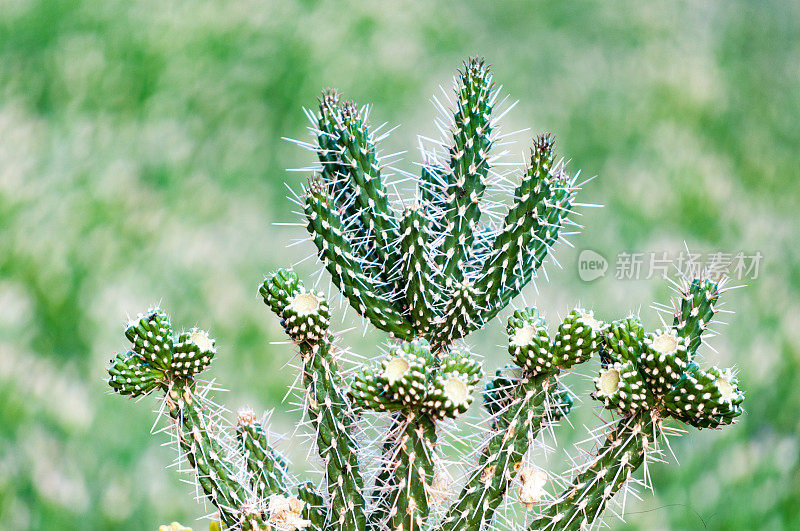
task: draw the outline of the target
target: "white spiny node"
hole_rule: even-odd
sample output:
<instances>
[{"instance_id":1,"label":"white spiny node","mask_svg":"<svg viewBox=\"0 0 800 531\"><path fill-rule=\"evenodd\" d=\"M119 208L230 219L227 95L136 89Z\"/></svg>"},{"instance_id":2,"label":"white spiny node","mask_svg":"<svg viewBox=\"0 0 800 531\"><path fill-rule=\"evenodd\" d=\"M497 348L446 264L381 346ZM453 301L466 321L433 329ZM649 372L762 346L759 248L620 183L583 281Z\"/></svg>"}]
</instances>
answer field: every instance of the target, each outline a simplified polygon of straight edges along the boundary
<instances>
[{"instance_id":1,"label":"white spiny node","mask_svg":"<svg viewBox=\"0 0 800 531\"><path fill-rule=\"evenodd\" d=\"M519 478L520 486L518 492L519 501L523 503L530 511L538 501L542 498L545 493L545 488L548 478L547 473L538 468L524 467L519 472Z\"/></svg>"},{"instance_id":2,"label":"white spiny node","mask_svg":"<svg viewBox=\"0 0 800 531\"><path fill-rule=\"evenodd\" d=\"M613 367L600 371L600 375L597 379L596 377L597 391L598 396L612 396L616 394L619 388L621 379L620 373L618 369Z\"/></svg>"},{"instance_id":3,"label":"white spiny node","mask_svg":"<svg viewBox=\"0 0 800 531\"><path fill-rule=\"evenodd\" d=\"M252 426L256 421L256 415L253 409L249 407L242 407L237 413L237 424L240 426Z\"/></svg>"},{"instance_id":4,"label":"white spiny node","mask_svg":"<svg viewBox=\"0 0 800 531\"><path fill-rule=\"evenodd\" d=\"M288 497L279 494L275 494L270 497L267 511L269 515L269 522L277 528L283 531L294 531L298 529L304 529L312 524L311 522L302 518L302 513L305 506L304 502L295 497Z\"/></svg>"},{"instance_id":5,"label":"white spiny node","mask_svg":"<svg viewBox=\"0 0 800 531\"><path fill-rule=\"evenodd\" d=\"M315 313L319 309L322 299L312 292L301 292L291 299L289 306L299 316L306 316Z\"/></svg>"},{"instance_id":6,"label":"white spiny node","mask_svg":"<svg viewBox=\"0 0 800 531\"><path fill-rule=\"evenodd\" d=\"M385 364L382 376L391 384L393 384L405 376L410 371L411 367L410 363L403 356L394 356Z\"/></svg>"}]
</instances>

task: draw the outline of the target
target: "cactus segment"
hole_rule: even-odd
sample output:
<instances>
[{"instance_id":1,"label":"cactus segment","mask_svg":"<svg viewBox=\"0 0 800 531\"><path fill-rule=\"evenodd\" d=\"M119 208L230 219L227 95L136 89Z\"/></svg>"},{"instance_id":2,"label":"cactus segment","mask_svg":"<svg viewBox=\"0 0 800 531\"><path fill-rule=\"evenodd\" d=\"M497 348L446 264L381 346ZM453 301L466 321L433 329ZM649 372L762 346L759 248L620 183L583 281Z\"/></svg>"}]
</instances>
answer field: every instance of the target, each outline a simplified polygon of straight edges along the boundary
<instances>
[{"instance_id":1,"label":"cactus segment","mask_svg":"<svg viewBox=\"0 0 800 531\"><path fill-rule=\"evenodd\" d=\"M171 369L172 374L180 378L191 378L208 367L216 353L215 342L206 331L197 328L193 328L186 332L180 333L174 342Z\"/></svg>"},{"instance_id":2,"label":"cactus segment","mask_svg":"<svg viewBox=\"0 0 800 531\"><path fill-rule=\"evenodd\" d=\"M325 517L325 502L324 498L318 491L312 482L305 482L297 486L298 498L303 501L305 505L301 514L302 519L310 522L308 529L315 531L324 531L328 529Z\"/></svg>"},{"instance_id":3,"label":"cactus segment","mask_svg":"<svg viewBox=\"0 0 800 531\"><path fill-rule=\"evenodd\" d=\"M472 58L465 62L456 90L456 109L454 115L453 144L450 149L450 158L446 184L445 238L442 248L444 252L440 259L446 278L458 276L465 271L476 228L481 215L480 201L486 188L489 169L489 155L492 145L491 137L492 129L491 119L494 90L491 71L484 59Z\"/></svg>"},{"instance_id":4,"label":"cactus segment","mask_svg":"<svg viewBox=\"0 0 800 531\"><path fill-rule=\"evenodd\" d=\"M225 457L225 450L209 428L209 423L195 394L195 383L190 381L173 388L167 394L166 402L170 415L176 422L180 448L195 471L199 485L208 499L219 509L221 519L226 526L233 526L240 523L241 514L240 509L247 501L243 486L235 479L235 474Z\"/></svg>"},{"instance_id":5,"label":"cactus segment","mask_svg":"<svg viewBox=\"0 0 800 531\"><path fill-rule=\"evenodd\" d=\"M403 339L413 337L413 327L400 310L396 308L387 295L387 286L375 283L373 278L365 274L358 259L353 253L352 246L345 237L341 216L332 210L326 194L318 182L312 181L307 195L305 208L309 231L312 235L320 256L338 288L347 298L354 309L360 314L366 316L376 327Z\"/></svg>"},{"instance_id":6,"label":"cactus segment","mask_svg":"<svg viewBox=\"0 0 800 531\"><path fill-rule=\"evenodd\" d=\"M255 418L254 412L250 409L244 409L239 412L236 430L240 448L246 460L248 470L251 474L250 484L259 499L265 499L274 494L289 495L287 485L288 473L286 460L275 450L270 445L263 426Z\"/></svg>"},{"instance_id":7,"label":"cactus segment","mask_svg":"<svg viewBox=\"0 0 800 531\"><path fill-rule=\"evenodd\" d=\"M592 355L598 351L600 339L606 325L595 318L593 312L578 308L570 312L559 327L553 341L553 365L565 370L570 368L574 365L589 360Z\"/></svg>"},{"instance_id":8,"label":"cactus segment","mask_svg":"<svg viewBox=\"0 0 800 531\"><path fill-rule=\"evenodd\" d=\"M494 239L490 253L484 264L478 280L479 288L487 293L487 300L492 301L507 286L519 280L515 272L525 260L525 256L534 237L538 217L544 214L547 208L545 202L554 194L551 185L558 182L552 171L557 170L554 166L554 141L552 135L544 134L536 139L531 155L531 161L514 193L514 203L509 209L503 222L503 229Z\"/></svg>"},{"instance_id":9,"label":"cactus segment","mask_svg":"<svg viewBox=\"0 0 800 531\"><path fill-rule=\"evenodd\" d=\"M552 346L547 331L546 322L535 308L528 308L515 311L509 318L507 326L507 332L509 339L508 349L514 363L532 375L554 372L558 369L553 364Z\"/></svg>"},{"instance_id":10,"label":"cactus segment","mask_svg":"<svg viewBox=\"0 0 800 531\"><path fill-rule=\"evenodd\" d=\"M632 361L637 362L642 352L642 344L645 333L640 320L634 316L630 316L624 319L612 322L606 330L604 336L604 347L601 351L601 361L606 364L618 362L623 364L627 361Z\"/></svg>"},{"instance_id":11,"label":"cactus segment","mask_svg":"<svg viewBox=\"0 0 800 531\"><path fill-rule=\"evenodd\" d=\"M434 459L436 439L436 431L434 421L425 415L418 415L412 413L395 417L390 432L394 445L390 453L396 456L392 461L390 490L385 502L389 517L385 523L389 529L401 529L406 530L425 529L425 523L430 511L428 498L434 475Z\"/></svg>"},{"instance_id":12,"label":"cactus segment","mask_svg":"<svg viewBox=\"0 0 800 531\"><path fill-rule=\"evenodd\" d=\"M475 388L482 376L481 365L464 352L452 351L429 381L423 411L435 419L454 418L466 412L473 400L473 393Z\"/></svg>"},{"instance_id":13,"label":"cactus segment","mask_svg":"<svg viewBox=\"0 0 800 531\"><path fill-rule=\"evenodd\" d=\"M438 328L432 340L435 350L439 349L457 339L480 327L480 309L477 305L480 295L470 281L455 282L451 291L443 313L437 321Z\"/></svg>"},{"instance_id":14,"label":"cactus segment","mask_svg":"<svg viewBox=\"0 0 800 531\"><path fill-rule=\"evenodd\" d=\"M688 353L687 348L689 341L670 330L668 331L658 331L645 335L642 352L640 356L639 369L644 377L650 390L658 396L663 396L681 377L688 365Z\"/></svg>"},{"instance_id":15,"label":"cactus segment","mask_svg":"<svg viewBox=\"0 0 800 531\"><path fill-rule=\"evenodd\" d=\"M108 369L109 377L108 382L112 389L119 394L134 397L146 395L159 386L165 380L165 373L147 364L140 355L131 351L121 353L111 360L111 364Z\"/></svg>"},{"instance_id":16,"label":"cactus segment","mask_svg":"<svg viewBox=\"0 0 800 531\"><path fill-rule=\"evenodd\" d=\"M743 411L741 406L744 396L738 385L738 380L732 373L731 369L723 370L713 367L704 371L692 363L683 377L665 398L665 403L670 413L680 420L697 428L716 428L731 424Z\"/></svg>"},{"instance_id":17,"label":"cactus segment","mask_svg":"<svg viewBox=\"0 0 800 531\"><path fill-rule=\"evenodd\" d=\"M695 279L683 288L681 295L680 304L676 311L673 327L679 336L689 339L688 349L688 361L692 361L693 356L702 342L701 335L707 328L716 313L716 306L720 293L719 284L709 279Z\"/></svg>"},{"instance_id":18,"label":"cactus segment","mask_svg":"<svg viewBox=\"0 0 800 531\"><path fill-rule=\"evenodd\" d=\"M430 255L429 242L431 238L430 231L431 220L420 208L407 208L400 222L402 261L402 275L406 282L405 295L410 314L410 318L416 331L420 332L424 335L430 334L436 317L435 307L439 305L441 296L440 289L436 280L440 274L434 269L435 265Z\"/></svg>"},{"instance_id":19,"label":"cactus segment","mask_svg":"<svg viewBox=\"0 0 800 531\"><path fill-rule=\"evenodd\" d=\"M483 525L491 521L497 508L508 490L510 482L518 472L524 455L541 429L543 421L548 420L546 399L550 390L556 386L553 377L545 374L522 380L517 386L510 390L510 398L495 417L495 433L479 456L477 467L462 490L458 499L449 509L441 526L444 531L454 531L464 529L481 529ZM492 385L493 390L507 389L504 381L495 379ZM490 402L490 409L496 409L498 402Z\"/></svg>"},{"instance_id":20,"label":"cactus segment","mask_svg":"<svg viewBox=\"0 0 800 531\"><path fill-rule=\"evenodd\" d=\"M647 410L653 406L653 399L649 389L633 361L627 361L623 363L615 362L606 368L601 370L599 376L594 378L596 391L594 397L603 402L606 408L619 411L622 415L630 415L640 411Z\"/></svg>"},{"instance_id":21,"label":"cactus segment","mask_svg":"<svg viewBox=\"0 0 800 531\"><path fill-rule=\"evenodd\" d=\"M286 332L297 343L318 341L326 337L330 322L330 314L327 300L321 292L307 291L300 281L296 273L289 269L281 269L272 276L266 279L259 288L259 292L267 305L279 316Z\"/></svg>"},{"instance_id":22,"label":"cactus segment","mask_svg":"<svg viewBox=\"0 0 800 531\"><path fill-rule=\"evenodd\" d=\"M590 527L603 511L606 505L631 476L644 463L646 451L654 442L654 421L645 413L621 419L609 434L605 442L589 465L563 490L554 503L550 504L532 523L528 530L578 530Z\"/></svg>"},{"instance_id":23,"label":"cactus segment","mask_svg":"<svg viewBox=\"0 0 800 531\"><path fill-rule=\"evenodd\" d=\"M354 102L347 102L341 107L342 127L339 131L338 143L341 149L342 162L347 167L352 185L355 190L360 209L362 223L375 238L378 250L388 257L394 254L392 243L397 240L398 232L397 222L391 210L385 185L381 177L381 169L377 159L375 145L362 112L357 109Z\"/></svg>"},{"instance_id":24,"label":"cactus segment","mask_svg":"<svg viewBox=\"0 0 800 531\"><path fill-rule=\"evenodd\" d=\"M170 369L172 359L173 337L173 331L168 316L160 309L154 308L140 315L128 324L125 330L125 335L133 345L132 350L138 354L152 366L165 371Z\"/></svg>"},{"instance_id":25,"label":"cactus segment","mask_svg":"<svg viewBox=\"0 0 800 531\"><path fill-rule=\"evenodd\" d=\"M335 523L339 529L347 531L362 529L365 524L363 491L363 481L357 466L356 443L351 433L355 418L343 390L332 352L332 339L329 335L321 339L306 338L299 344L303 364L303 381L307 394L307 411L317 434L316 442L319 455L325 464L327 489L330 497L330 508L328 520ZM260 290L268 306L277 310L276 314L284 321L288 308L299 294L308 293L293 271L280 270L264 281ZM275 293L282 295L279 301L276 297ZM291 333L291 328L287 328L287 333Z\"/></svg>"}]
</instances>

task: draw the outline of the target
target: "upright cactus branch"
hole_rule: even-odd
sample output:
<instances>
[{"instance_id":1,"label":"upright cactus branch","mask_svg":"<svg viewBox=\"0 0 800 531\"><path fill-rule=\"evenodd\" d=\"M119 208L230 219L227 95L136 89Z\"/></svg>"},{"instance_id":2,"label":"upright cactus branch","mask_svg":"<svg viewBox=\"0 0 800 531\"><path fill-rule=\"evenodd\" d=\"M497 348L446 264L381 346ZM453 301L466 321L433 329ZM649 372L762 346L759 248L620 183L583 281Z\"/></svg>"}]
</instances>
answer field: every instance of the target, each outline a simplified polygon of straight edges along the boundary
<instances>
[{"instance_id":1,"label":"upright cactus branch","mask_svg":"<svg viewBox=\"0 0 800 531\"><path fill-rule=\"evenodd\" d=\"M497 95L489 66L484 59L470 58L457 78L448 160L426 160L418 186L419 209L415 204L398 221L388 199L365 116L353 103L342 103L338 94L329 90L322 94L319 114L315 115L312 124L322 172L311 182L306 192L306 224L323 263L352 307L376 326L400 339L428 338L437 350L483 326L507 306L531 280L557 240L569 214L576 189L574 180L556 159L553 135L543 135L535 141L530 166L520 177L521 182L502 226L481 225L481 200L491 180L490 164L495 126L492 115Z\"/></svg>"},{"instance_id":2,"label":"upright cactus branch","mask_svg":"<svg viewBox=\"0 0 800 531\"><path fill-rule=\"evenodd\" d=\"M363 529L365 522L363 488L363 481L359 472L354 442L351 432L355 417L343 392L340 378L333 353L332 336L328 333L329 317L327 301L320 292L307 291L295 273L290 270L281 270L265 280L261 287L260 292L266 304L280 317L288 335L299 345L303 363L303 381L307 394L307 409L317 435L317 449L326 469L326 481L330 504L327 520L338 525L341 530L352 530Z\"/></svg>"},{"instance_id":3,"label":"upright cactus branch","mask_svg":"<svg viewBox=\"0 0 800 531\"><path fill-rule=\"evenodd\" d=\"M215 343L204 330L175 331L165 313L156 308L138 316L124 330L131 347L111 360L108 383L114 392L134 399L156 394L183 463L188 463L203 499L214 506L214 526L235 530L398 531L498 529L517 510L508 506L518 502L530 515L525 525L540 531L596 527L616 495L638 480L639 470L663 455L660 445L678 422L699 428L719 428L733 423L742 412L743 395L733 369L700 368L699 352L724 288L724 280L703 276L680 283L669 326L649 332L636 316L606 322L580 306L550 326L535 307L514 309L507 321L509 363L483 382L483 413L475 445L462 434L477 423L465 422L484 369L464 339L497 317L535 277L555 245L564 238L578 189L577 174L569 174L550 134L536 136L526 166L514 174L501 173L492 151L498 139L498 91L487 61L470 57L456 77L452 108L441 106L443 138L433 150L422 149L422 166L411 197L394 197L395 185L387 181L374 130L368 123L368 108L344 101L336 90L325 90L310 117L313 142L306 145L319 161L300 197L305 226L319 259L343 298L368 322L390 335L384 349L371 362L349 361L331 330L331 309L323 293L305 286L293 269L281 269L265 278L258 291L299 352L302 401L323 471L321 482L298 481L271 438L268 418L244 407L232 423L209 398L211 386L197 379L217 355ZM555 425L572 410L574 393L563 386L562 375L596 356L600 364L592 395L613 418L591 432L595 447L587 460L574 464L564 478L533 464L551 445L542 432L556 437ZM468 451L463 477L452 480L446 443ZM496 200L513 189L508 201Z\"/></svg>"}]
</instances>

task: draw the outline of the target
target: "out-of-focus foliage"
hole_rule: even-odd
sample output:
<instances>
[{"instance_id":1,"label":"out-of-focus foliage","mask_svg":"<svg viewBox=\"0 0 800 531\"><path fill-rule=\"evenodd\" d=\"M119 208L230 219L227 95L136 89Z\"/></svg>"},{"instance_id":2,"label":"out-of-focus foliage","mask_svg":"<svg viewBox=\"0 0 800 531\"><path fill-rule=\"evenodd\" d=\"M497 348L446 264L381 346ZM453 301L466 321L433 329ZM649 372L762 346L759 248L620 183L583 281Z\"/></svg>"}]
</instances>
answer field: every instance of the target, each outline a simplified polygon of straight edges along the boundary
<instances>
[{"instance_id":1,"label":"out-of-focus foliage","mask_svg":"<svg viewBox=\"0 0 800 531\"><path fill-rule=\"evenodd\" d=\"M280 138L305 136L301 105L312 106L321 86L334 85L359 101L374 102L373 121L404 124L384 146L386 154L415 144L414 131L434 132L428 100L441 83L449 90L452 67L468 54L486 54L510 96L522 99L504 127L554 130L575 167L600 176L582 192L582 199L607 206L585 212L585 232L555 254L565 268L548 267L551 281L528 293L528 300L555 314L579 299L604 309L642 308L667 296L660 281L615 281L613 259L620 251L679 252L685 239L693 251L762 252L765 258L759 277L728 296L730 326L706 357L720 365L738 364L749 411L739 426L721 433L699 433L672 445L682 465L653 468L656 494L629 506L629 528L787 529L800 527L800 416L800 239L798 146L800 141L800 6L790 1L623 4L615 2L337 2L2 0L0 4L0 523L11 529L143 529L177 519L188 522L201 511L172 471L163 470L173 451L152 444L147 406L134 408L106 395L102 372L108 352L121 347L119 327L127 313L160 301L178 321L211 327L221 353L212 373L234 391L224 398L229 406L273 407L295 375L285 365L291 349L268 344L280 337L278 326L259 305L255 290L264 273L310 254L310 245L281 249L304 232L270 224L293 219L282 182L298 185L302 175L283 171L312 161L308 155ZM612 272L588 285L574 273L578 251L589 247L610 258ZM473 338L492 363L501 358L498 327ZM294 418L287 404L274 428L290 430ZM593 422L590 402L579 406L585 422ZM587 380L575 378L575 391L588 393ZM375 333L361 342L363 351L381 337Z\"/></svg>"}]
</instances>

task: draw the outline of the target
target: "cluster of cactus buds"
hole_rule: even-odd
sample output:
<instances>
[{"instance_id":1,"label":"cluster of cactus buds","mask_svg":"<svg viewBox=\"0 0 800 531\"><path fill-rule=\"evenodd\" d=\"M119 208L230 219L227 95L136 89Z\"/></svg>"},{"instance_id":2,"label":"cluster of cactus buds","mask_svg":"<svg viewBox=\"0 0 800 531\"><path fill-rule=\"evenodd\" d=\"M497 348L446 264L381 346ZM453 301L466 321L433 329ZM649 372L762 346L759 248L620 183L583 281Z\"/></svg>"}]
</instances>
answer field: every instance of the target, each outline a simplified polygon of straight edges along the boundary
<instances>
[{"instance_id":1,"label":"cluster of cactus buds","mask_svg":"<svg viewBox=\"0 0 800 531\"><path fill-rule=\"evenodd\" d=\"M524 526L530 529L581 529L599 523L609 503L659 451L659 441L670 433L669 421L714 429L732 423L742 412L743 395L732 370L700 369L697 351L715 311L722 284L707 277L684 284L670 326L648 334L637 317L605 322L588 309L574 308L552 326L535 307L516 309L507 320L508 363L483 382L483 427L474 447L462 477L454 480L444 463L443 439L458 437L483 376L482 365L463 340L497 316L534 278L553 247L565 234L577 189L576 175L569 175L549 133L535 138L528 163L513 179L498 169L492 151L498 141L498 90L485 60L470 58L457 76L453 101L443 123L450 125L438 147L423 151L423 164L410 198L399 203L392 198L366 109L344 101L336 91L324 90L317 111L309 112L318 167L300 198L306 228L320 260L342 297L365 319L390 335L382 354L352 371L343 369L346 353L332 332L330 306L323 292L307 288L292 269L282 269L264 279L258 291L299 352L305 421L313 434L322 474L320 481L298 481L270 433L268 419L245 407L232 421L210 399L211 386L198 378L216 356L215 343L204 330L174 331L166 313L154 308L131 321L124 331L132 347L114 358L108 368L110 388L130 398L158 393L183 465L188 464L206 501L215 506L216 527L228 529L415 531L440 528L446 531L496 529L502 504L517 503L532 515ZM613 418L594 433L596 450L564 478L533 463L537 439L572 411L574 394L562 384L561 375L594 358L601 364L593 395ZM380 434L371 450L364 426ZM499 192L512 196L508 202L486 197ZM176 523L163 529L185 529Z\"/></svg>"}]
</instances>

